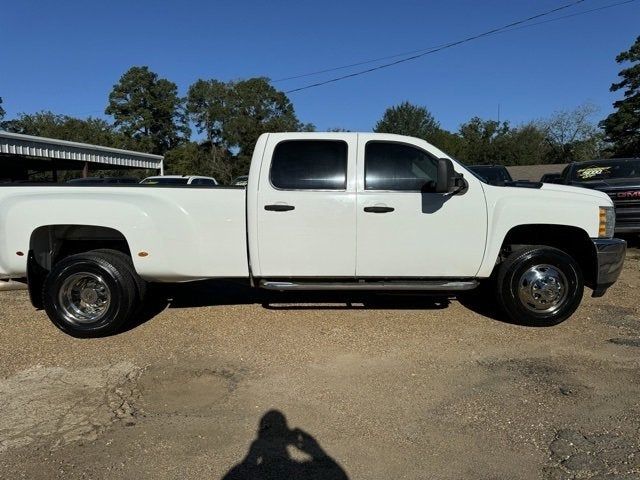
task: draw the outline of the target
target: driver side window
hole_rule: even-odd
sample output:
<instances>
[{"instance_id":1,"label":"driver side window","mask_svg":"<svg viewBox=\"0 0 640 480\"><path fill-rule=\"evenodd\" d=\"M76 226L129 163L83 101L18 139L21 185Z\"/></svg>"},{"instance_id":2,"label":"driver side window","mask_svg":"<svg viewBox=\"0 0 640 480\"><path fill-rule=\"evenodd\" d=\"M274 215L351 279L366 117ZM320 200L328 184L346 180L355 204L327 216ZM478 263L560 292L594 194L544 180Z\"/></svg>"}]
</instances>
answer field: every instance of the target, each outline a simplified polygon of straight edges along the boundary
<instances>
[{"instance_id":1,"label":"driver side window","mask_svg":"<svg viewBox=\"0 0 640 480\"><path fill-rule=\"evenodd\" d=\"M365 190L406 191L429 191L435 188L437 176L437 160L426 152L413 146L399 143L390 142L370 141L365 146Z\"/></svg>"}]
</instances>

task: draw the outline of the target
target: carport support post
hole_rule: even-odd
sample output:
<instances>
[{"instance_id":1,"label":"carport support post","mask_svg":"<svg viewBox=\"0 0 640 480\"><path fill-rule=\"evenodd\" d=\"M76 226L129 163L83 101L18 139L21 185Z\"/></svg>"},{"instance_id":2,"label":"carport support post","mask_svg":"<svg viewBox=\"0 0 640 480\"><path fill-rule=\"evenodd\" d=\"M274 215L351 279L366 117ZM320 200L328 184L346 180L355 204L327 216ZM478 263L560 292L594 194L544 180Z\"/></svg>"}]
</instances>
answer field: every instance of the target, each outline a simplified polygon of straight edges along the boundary
<instances>
[{"instance_id":1,"label":"carport support post","mask_svg":"<svg viewBox=\"0 0 640 480\"><path fill-rule=\"evenodd\" d=\"M58 172L57 165L55 160L53 160L52 163L52 178L54 183L58 183Z\"/></svg>"},{"instance_id":2,"label":"carport support post","mask_svg":"<svg viewBox=\"0 0 640 480\"><path fill-rule=\"evenodd\" d=\"M85 162L82 173L82 178L87 178L89 174L89 163L87 162Z\"/></svg>"}]
</instances>

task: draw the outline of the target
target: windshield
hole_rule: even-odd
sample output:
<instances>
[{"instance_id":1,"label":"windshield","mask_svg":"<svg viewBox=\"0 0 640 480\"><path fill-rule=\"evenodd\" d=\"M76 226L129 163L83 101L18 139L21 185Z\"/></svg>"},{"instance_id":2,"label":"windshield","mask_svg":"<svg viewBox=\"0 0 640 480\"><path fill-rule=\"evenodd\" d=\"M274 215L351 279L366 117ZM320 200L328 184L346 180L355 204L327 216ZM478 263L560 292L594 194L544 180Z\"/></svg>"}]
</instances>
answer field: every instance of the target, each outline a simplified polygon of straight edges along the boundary
<instances>
[{"instance_id":1,"label":"windshield","mask_svg":"<svg viewBox=\"0 0 640 480\"><path fill-rule=\"evenodd\" d=\"M623 160L616 160L596 161L577 165L573 172L572 179L579 182L598 181L613 179L640 177L640 159L625 159Z\"/></svg>"},{"instance_id":2,"label":"windshield","mask_svg":"<svg viewBox=\"0 0 640 480\"><path fill-rule=\"evenodd\" d=\"M149 178L142 181L141 184L160 185L172 185L187 184L189 179L187 178Z\"/></svg>"}]
</instances>

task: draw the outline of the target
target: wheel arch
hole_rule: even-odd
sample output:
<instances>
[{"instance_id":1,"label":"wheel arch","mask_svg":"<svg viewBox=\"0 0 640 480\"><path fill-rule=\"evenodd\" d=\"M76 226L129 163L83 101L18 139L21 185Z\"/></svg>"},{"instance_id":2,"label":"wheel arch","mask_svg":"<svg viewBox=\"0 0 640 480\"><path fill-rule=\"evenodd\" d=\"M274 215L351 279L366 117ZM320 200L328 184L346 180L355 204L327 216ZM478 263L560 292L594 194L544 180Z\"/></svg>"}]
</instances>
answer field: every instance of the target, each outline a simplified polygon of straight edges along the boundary
<instances>
[{"instance_id":1,"label":"wheel arch","mask_svg":"<svg viewBox=\"0 0 640 480\"><path fill-rule=\"evenodd\" d=\"M41 291L46 277L56 263L69 256L94 250L107 248L119 251L131 257L131 252L128 241L122 232L109 227L90 225L55 224L40 226L32 231L29 241L29 252L27 260L27 279L31 301L35 308L42 309Z\"/></svg>"},{"instance_id":2,"label":"wheel arch","mask_svg":"<svg viewBox=\"0 0 640 480\"><path fill-rule=\"evenodd\" d=\"M29 243L29 249L38 265L48 270L60 259L71 255L101 248L107 248L120 251L131 256L131 252L128 241L123 233L110 227L92 225L70 224L41 225L32 232Z\"/></svg>"},{"instance_id":3,"label":"wheel arch","mask_svg":"<svg viewBox=\"0 0 640 480\"><path fill-rule=\"evenodd\" d=\"M543 245L560 249L574 258L580 267L584 278L585 285L591 288L595 285L597 277L597 252L590 236L584 229L574 226L550 224L525 224L512 227L503 238L498 256L495 260L494 271L504 257L514 250L534 245Z\"/></svg>"}]
</instances>

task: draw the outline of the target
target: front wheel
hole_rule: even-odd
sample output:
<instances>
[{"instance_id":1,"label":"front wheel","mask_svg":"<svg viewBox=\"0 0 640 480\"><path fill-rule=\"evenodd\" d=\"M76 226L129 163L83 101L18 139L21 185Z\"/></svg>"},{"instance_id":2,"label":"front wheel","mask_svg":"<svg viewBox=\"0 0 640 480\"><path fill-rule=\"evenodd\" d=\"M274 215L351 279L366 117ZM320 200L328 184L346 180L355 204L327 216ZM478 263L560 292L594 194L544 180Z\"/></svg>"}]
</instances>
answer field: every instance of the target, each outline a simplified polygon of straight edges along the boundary
<instances>
[{"instance_id":1,"label":"front wheel","mask_svg":"<svg viewBox=\"0 0 640 480\"><path fill-rule=\"evenodd\" d=\"M497 278L497 298L500 306L511 320L517 323L534 326L549 326L559 324L571 316L578 307L582 299L584 288L583 276L578 264L571 256L561 250L545 246L534 246L514 252L500 265Z\"/></svg>"},{"instance_id":2,"label":"front wheel","mask_svg":"<svg viewBox=\"0 0 640 480\"><path fill-rule=\"evenodd\" d=\"M137 295L136 287L129 264L119 257L102 252L89 252L68 257L56 264L45 280L43 290L43 301L46 312L53 323L64 332L77 337L94 337L107 335L116 332L130 318Z\"/></svg>"}]
</instances>

